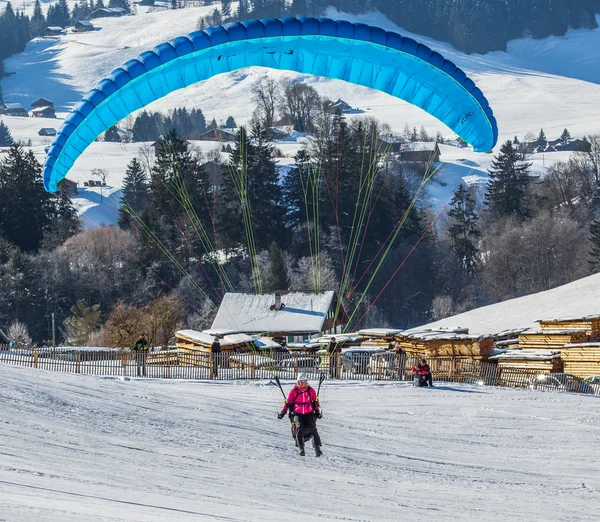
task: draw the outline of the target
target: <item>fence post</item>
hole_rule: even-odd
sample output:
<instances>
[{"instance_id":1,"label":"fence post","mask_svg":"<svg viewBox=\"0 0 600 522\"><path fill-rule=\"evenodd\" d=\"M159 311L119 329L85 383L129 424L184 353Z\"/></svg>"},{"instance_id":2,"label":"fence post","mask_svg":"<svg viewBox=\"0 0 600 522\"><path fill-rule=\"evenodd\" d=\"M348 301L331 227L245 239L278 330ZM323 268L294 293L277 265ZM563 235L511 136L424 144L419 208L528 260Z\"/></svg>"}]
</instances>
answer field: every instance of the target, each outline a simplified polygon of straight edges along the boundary
<instances>
[{"instance_id":1,"label":"fence post","mask_svg":"<svg viewBox=\"0 0 600 522\"><path fill-rule=\"evenodd\" d=\"M461 373L462 361L458 360L457 363L457 382L459 382L460 383L462 379L461 378Z\"/></svg>"},{"instance_id":2,"label":"fence post","mask_svg":"<svg viewBox=\"0 0 600 522\"><path fill-rule=\"evenodd\" d=\"M252 352L251 371L251 378L253 381L256 377L255 355L255 354L256 353Z\"/></svg>"},{"instance_id":3,"label":"fence post","mask_svg":"<svg viewBox=\"0 0 600 522\"><path fill-rule=\"evenodd\" d=\"M498 366L497 369L497 386L500 386L501 381L502 367Z\"/></svg>"},{"instance_id":4,"label":"fence post","mask_svg":"<svg viewBox=\"0 0 600 522\"><path fill-rule=\"evenodd\" d=\"M34 348L33 351L33 360L34 368L38 368L38 352L37 348Z\"/></svg>"},{"instance_id":5,"label":"fence post","mask_svg":"<svg viewBox=\"0 0 600 522\"><path fill-rule=\"evenodd\" d=\"M80 351L77 351L76 354L76 373L81 373L81 356Z\"/></svg>"}]
</instances>

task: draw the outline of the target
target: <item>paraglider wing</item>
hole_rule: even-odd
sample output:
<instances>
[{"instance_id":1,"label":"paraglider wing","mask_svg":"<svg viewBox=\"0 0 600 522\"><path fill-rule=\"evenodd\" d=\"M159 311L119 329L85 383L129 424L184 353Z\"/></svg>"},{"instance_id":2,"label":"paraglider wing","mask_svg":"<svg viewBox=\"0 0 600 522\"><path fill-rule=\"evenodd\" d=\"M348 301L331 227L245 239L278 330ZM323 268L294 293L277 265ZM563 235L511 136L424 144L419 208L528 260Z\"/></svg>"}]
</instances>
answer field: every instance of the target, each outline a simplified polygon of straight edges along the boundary
<instances>
[{"instance_id":1,"label":"paraglider wing","mask_svg":"<svg viewBox=\"0 0 600 522\"><path fill-rule=\"evenodd\" d=\"M220 74L251 66L258 66L338 79L384 92L418 106L445 124L478 151L490 151L497 142L497 124L487 100L465 73L438 53L412 39L368 25L324 18L283 18L237 22L198 31L162 44L117 68L85 96L66 119L48 151L44 169L44 183L47 190L56 191L58 182L64 178L78 157L96 137L133 112L172 92Z\"/></svg>"}]
</instances>

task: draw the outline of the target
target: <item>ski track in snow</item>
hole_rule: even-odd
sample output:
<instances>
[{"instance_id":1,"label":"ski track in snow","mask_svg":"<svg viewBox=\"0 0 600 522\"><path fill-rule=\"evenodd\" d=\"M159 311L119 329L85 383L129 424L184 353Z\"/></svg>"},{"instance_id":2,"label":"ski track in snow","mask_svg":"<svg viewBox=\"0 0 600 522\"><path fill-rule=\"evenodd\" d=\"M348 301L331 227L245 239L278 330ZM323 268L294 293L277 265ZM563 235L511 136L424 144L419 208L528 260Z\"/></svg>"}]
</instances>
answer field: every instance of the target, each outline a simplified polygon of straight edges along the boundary
<instances>
[{"instance_id":1,"label":"ski track in snow","mask_svg":"<svg viewBox=\"0 0 600 522\"><path fill-rule=\"evenodd\" d=\"M422 516L436 520L547 520L596 521L600 502L600 417L598 397L444 384L432 389L420 389L404 384L350 383L324 383L321 394L325 417L319 422L325 456L316 460L309 442L306 458L297 457L287 421L275 418L282 400L278 389L263 382L228 382L132 380L61 374L0 365L0 399L4 409L0 425L0 520L42 521L267 520L316 520L389 521Z\"/></svg>"}]
</instances>

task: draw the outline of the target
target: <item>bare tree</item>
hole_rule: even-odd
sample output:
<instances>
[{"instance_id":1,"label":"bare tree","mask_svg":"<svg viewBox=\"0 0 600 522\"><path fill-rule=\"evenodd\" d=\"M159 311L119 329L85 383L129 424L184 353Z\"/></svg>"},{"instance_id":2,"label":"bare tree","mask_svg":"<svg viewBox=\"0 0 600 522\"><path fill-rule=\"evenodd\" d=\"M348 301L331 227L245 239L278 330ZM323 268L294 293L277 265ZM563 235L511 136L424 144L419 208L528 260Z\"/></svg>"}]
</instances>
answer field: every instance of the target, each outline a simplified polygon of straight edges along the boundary
<instances>
[{"instance_id":1,"label":"bare tree","mask_svg":"<svg viewBox=\"0 0 600 522\"><path fill-rule=\"evenodd\" d=\"M319 112L321 104L321 100L316 90L312 87L304 83L296 82L289 80L284 80L281 85L280 93L280 105L281 111L285 119L299 132L312 132L315 127L315 120Z\"/></svg>"},{"instance_id":2,"label":"bare tree","mask_svg":"<svg viewBox=\"0 0 600 522\"><path fill-rule=\"evenodd\" d=\"M136 340L143 331L143 315L140 309L126 304L119 300L113 309L107 321L103 327L102 332L111 347L124 348L126 347L133 348Z\"/></svg>"},{"instance_id":3,"label":"bare tree","mask_svg":"<svg viewBox=\"0 0 600 522\"><path fill-rule=\"evenodd\" d=\"M145 327L144 330L147 334L151 346L159 346L166 350L170 341L174 336L176 330L183 317L185 316L185 311L179 300L173 295L160 297L144 308L143 313Z\"/></svg>"},{"instance_id":4,"label":"bare tree","mask_svg":"<svg viewBox=\"0 0 600 522\"><path fill-rule=\"evenodd\" d=\"M453 301L451 297L447 295L438 295L433 299L432 306L432 316L435 321L440 320L453 315Z\"/></svg>"},{"instance_id":5,"label":"bare tree","mask_svg":"<svg viewBox=\"0 0 600 522\"><path fill-rule=\"evenodd\" d=\"M559 207L563 205L569 206L573 205L575 199L579 192L579 177L572 162L567 163L559 161L552 166L544 177L541 184L542 188L546 188L550 194L551 198L551 203L553 207Z\"/></svg>"},{"instance_id":6,"label":"bare tree","mask_svg":"<svg viewBox=\"0 0 600 522\"><path fill-rule=\"evenodd\" d=\"M306 257L302 258L298 261L297 268L291 275L290 280L290 290L294 291L309 292L333 290L338 288L338 283L333 266L332 261L328 254L321 254L318 259L311 257Z\"/></svg>"},{"instance_id":7,"label":"bare tree","mask_svg":"<svg viewBox=\"0 0 600 522\"><path fill-rule=\"evenodd\" d=\"M575 152L571 159L572 164L578 169L582 180L588 178L591 191L589 195L596 198L600 197L600 134L588 136L589 150Z\"/></svg>"},{"instance_id":8,"label":"bare tree","mask_svg":"<svg viewBox=\"0 0 600 522\"><path fill-rule=\"evenodd\" d=\"M252 92L253 94L252 98L254 103L256 104L257 115L265 129L272 127L274 123L276 108L278 101L278 90L276 82L272 79L268 78L262 78L253 88Z\"/></svg>"}]
</instances>

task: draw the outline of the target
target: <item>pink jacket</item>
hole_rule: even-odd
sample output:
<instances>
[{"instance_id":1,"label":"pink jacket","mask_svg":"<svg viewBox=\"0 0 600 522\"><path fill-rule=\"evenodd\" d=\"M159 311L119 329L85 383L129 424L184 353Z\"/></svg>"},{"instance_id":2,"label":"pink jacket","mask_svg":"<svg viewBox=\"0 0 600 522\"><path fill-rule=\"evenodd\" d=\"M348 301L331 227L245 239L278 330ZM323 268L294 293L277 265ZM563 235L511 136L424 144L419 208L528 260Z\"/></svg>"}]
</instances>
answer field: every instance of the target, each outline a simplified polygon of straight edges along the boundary
<instances>
[{"instance_id":1,"label":"pink jacket","mask_svg":"<svg viewBox=\"0 0 600 522\"><path fill-rule=\"evenodd\" d=\"M309 386L302 388L296 384L289 394L286 403L285 403L282 411L285 412L289 409L293 408L293 413L304 415L312 413L316 411L318 413L320 409L315 390Z\"/></svg>"}]
</instances>

